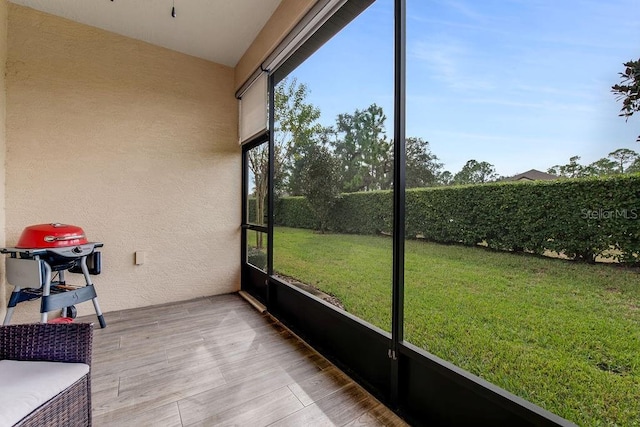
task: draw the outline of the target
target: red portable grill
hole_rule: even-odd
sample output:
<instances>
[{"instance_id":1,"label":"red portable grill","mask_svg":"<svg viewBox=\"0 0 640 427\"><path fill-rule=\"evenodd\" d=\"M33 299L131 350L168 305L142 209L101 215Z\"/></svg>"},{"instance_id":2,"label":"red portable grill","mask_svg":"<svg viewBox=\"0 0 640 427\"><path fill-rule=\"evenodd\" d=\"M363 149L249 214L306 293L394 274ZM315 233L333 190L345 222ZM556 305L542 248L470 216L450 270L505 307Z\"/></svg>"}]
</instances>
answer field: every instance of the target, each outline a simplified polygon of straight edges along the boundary
<instances>
[{"instance_id":1,"label":"red portable grill","mask_svg":"<svg viewBox=\"0 0 640 427\"><path fill-rule=\"evenodd\" d=\"M10 298L4 324L9 325L16 304L26 301L41 298L41 322L46 323L49 310L62 309L62 317L75 317L76 312L74 304L92 300L101 328L107 327L99 307L96 292L90 276L99 274L101 269L101 253L95 248L103 247L102 243L88 241L82 228L76 226L56 223L29 226L24 229L16 246L12 248L1 248L0 252L11 256L6 259L7 282L15 287ZM67 285L65 281L65 271L83 274L85 281L85 286Z\"/></svg>"}]
</instances>

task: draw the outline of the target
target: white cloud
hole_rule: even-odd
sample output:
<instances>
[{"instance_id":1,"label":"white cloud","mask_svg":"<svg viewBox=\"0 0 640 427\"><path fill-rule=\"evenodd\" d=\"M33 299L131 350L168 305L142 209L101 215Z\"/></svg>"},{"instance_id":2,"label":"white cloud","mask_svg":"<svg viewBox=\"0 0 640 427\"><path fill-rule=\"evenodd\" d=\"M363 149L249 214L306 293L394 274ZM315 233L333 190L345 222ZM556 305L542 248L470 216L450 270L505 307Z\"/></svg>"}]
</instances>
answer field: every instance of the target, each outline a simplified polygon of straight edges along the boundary
<instances>
[{"instance_id":1,"label":"white cloud","mask_svg":"<svg viewBox=\"0 0 640 427\"><path fill-rule=\"evenodd\" d=\"M438 41L419 41L412 44L408 49L408 61L418 61L429 71L430 75L425 75L424 78L434 78L453 90L460 91L475 91L490 90L495 88L495 83L475 73L470 69L469 64L473 62L468 59L474 55L471 49L461 42L451 39ZM416 63L408 65L412 67L421 67Z\"/></svg>"}]
</instances>

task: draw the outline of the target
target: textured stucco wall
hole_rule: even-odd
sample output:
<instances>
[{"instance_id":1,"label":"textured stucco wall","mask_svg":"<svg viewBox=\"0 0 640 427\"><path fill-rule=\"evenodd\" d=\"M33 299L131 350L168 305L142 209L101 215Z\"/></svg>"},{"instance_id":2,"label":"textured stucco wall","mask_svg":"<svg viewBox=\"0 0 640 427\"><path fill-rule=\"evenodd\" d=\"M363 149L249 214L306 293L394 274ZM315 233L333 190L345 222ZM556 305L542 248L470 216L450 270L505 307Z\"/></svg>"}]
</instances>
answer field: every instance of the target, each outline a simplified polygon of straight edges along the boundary
<instances>
[{"instance_id":1,"label":"textured stucco wall","mask_svg":"<svg viewBox=\"0 0 640 427\"><path fill-rule=\"evenodd\" d=\"M0 0L0 245L4 246L5 242L5 165L6 143L6 81L5 77L7 50L7 22L8 6L6 0ZM5 274L4 263L0 262L0 321L4 318L6 303L5 294L6 290L5 285Z\"/></svg>"},{"instance_id":2,"label":"textured stucco wall","mask_svg":"<svg viewBox=\"0 0 640 427\"><path fill-rule=\"evenodd\" d=\"M281 3L237 64L235 70L235 83L236 89L239 89L251 75L287 35L312 7L319 0L282 0Z\"/></svg>"},{"instance_id":3,"label":"textured stucco wall","mask_svg":"<svg viewBox=\"0 0 640 427\"><path fill-rule=\"evenodd\" d=\"M6 210L6 243L14 245L25 225L57 221L82 226L91 241L103 241L103 274L94 278L103 312L107 312L239 290L241 157L237 142L237 104L234 98L234 73L233 69L12 4L8 12ZM13 318L17 321L38 320L38 308L30 302L19 305ZM134 265L134 252L146 251L146 263ZM78 305L80 315L93 313L90 302ZM68 281L82 283L80 275L69 275Z\"/></svg>"}]
</instances>

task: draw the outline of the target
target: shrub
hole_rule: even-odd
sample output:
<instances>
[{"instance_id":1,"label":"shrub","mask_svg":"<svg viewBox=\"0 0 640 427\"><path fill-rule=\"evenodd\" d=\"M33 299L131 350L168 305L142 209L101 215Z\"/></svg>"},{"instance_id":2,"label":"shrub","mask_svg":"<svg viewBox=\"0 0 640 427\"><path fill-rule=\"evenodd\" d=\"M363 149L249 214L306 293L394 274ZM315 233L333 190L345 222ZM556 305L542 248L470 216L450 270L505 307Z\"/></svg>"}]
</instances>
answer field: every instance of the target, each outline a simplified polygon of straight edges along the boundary
<instances>
[{"instance_id":1,"label":"shrub","mask_svg":"<svg viewBox=\"0 0 640 427\"><path fill-rule=\"evenodd\" d=\"M277 199L275 206L275 224L285 226L296 228L315 229L318 227L317 221L308 203L307 199L301 196L293 196L291 197L285 197Z\"/></svg>"},{"instance_id":2,"label":"shrub","mask_svg":"<svg viewBox=\"0 0 640 427\"><path fill-rule=\"evenodd\" d=\"M406 191L406 238L421 238L440 243L454 243L472 246L482 243L493 249L513 251L525 251L541 254L547 251L562 253L570 258L592 262L598 257L610 257L622 262L637 262L640 251L640 174L611 177L529 182L506 182L476 185L412 189ZM336 204L329 220L329 228L336 232L355 234L375 234L392 232L392 191L379 191L344 194ZM275 212L277 225L301 228L317 228L305 199L292 197L279 200Z\"/></svg>"}]
</instances>

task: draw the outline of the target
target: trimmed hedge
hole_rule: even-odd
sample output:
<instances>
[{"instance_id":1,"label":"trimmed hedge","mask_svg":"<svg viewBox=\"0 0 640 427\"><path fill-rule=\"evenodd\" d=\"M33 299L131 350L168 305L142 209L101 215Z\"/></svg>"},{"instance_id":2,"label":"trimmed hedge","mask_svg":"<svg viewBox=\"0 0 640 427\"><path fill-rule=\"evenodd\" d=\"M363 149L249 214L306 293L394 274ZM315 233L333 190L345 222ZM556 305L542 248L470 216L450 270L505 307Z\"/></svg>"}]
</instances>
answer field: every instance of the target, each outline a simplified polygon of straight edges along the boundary
<instances>
[{"instance_id":1,"label":"trimmed hedge","mask_svg":"<svg viewBox=\"0 0 640 427\"><path fill-rule=\"evenodd\" d=\"M526 182L506 182L477 185L413 189L406 190L406 238L420 238L439 243L473 245L483 244L494 249L520 252L524 251L542 254L546 251L561 253L570 258L594 262L597 257L609 257L621 262L638 262L640 250L640 174L603 178ZM330 228L333 232L356 234L390 233L392 229L392 193L388 191L343 194L336 205L330 221ZM277 200L275 218L276 225L313 229L318 226L304 197L288 197Z\"/></svg>"}]
</instances>

